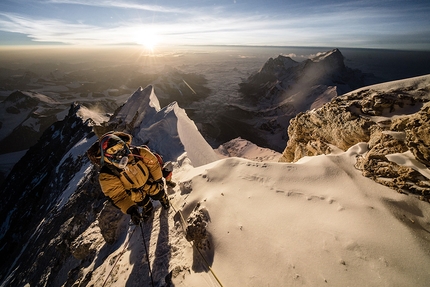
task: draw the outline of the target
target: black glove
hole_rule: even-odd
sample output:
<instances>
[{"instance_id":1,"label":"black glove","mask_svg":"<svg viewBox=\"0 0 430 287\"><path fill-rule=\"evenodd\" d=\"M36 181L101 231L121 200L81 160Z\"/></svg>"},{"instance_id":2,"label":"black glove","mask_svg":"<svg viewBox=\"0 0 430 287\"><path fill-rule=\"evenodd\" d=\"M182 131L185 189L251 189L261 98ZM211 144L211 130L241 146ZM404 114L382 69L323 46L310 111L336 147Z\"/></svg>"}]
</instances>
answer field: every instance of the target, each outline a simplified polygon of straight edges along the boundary
<instances>
[{"instance_id":1,"label":"black glove","mask_svg":"<svg viewBox=\"0 0 430 287\"><path fill-rule=\"evenodd\" d=\"M131 217L132 222L136 225L139 225L142 219L142 215L140 214L137 206L135 205L134 205L129 208L128 208L127 212Z\"/></svg>"},{"instance_id":2,"label":"black glove","mask_svg":"<svg viewBox=\"0 0 430 287\"><path fill-rule=\"evenodd\" d=\"M162 178L153 182L157 185L157 187L160 192L163 191L164 191L164 182Z\"/></svg>"},{"instance_id":3,"label":"black glove","mask_svg":"<svg viewBox=\"0 0 430 287\"><path fill-rule=\"evenodd\" d=\"M164 183L161 179L161 182L158 187L159 190L157 194L150 196L153 200L159 200L164 209L168 210L170 207L170 205L168 197L164 189Z\"/></svg>"}]
</instances>

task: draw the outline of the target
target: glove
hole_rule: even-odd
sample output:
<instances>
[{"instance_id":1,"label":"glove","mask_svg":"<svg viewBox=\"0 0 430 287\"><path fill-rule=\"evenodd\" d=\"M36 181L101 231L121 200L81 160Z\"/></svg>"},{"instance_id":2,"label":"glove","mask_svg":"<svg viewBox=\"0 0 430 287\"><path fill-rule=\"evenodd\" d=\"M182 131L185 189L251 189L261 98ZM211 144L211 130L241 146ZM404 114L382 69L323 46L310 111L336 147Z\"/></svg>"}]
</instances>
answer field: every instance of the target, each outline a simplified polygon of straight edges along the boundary
<instances>
[{"instance_id":1,"label":"glove","mask_svg":"<svg viewBox=\"0 0 430 287\"><path fill-rule=\"evenodd\" d=\"M170 208L170 205L168 197L166 193L165 192L164 187L164 183L162 183L162 187L160 189L159 187L159 192L157 194L150 196L153 200L157 200L160 201L161 204L164 209L167 210Z\"/></svg>"},{"instance_id":2,"label":"glove","mask_svg":"<svg viewBox=\"0 0 430 287\"><path fill-rule=\"evenodd\" d=\"M163 191L164 191L164 182L162 178L153 182L157 185L157 187L160 192Z\"/></svg>"},{"instance_id":3,"label":"glove","mask_svg":"<svg viewBox=\"0 0 430 287\"><path fill-rule=\"evenodd\" d=\"M129 208L128 208L127 212L131 217L132 222L136 225L139 225L142 219L141 213L140 215L137 205L134 205Z\"/></svg>"}]
</instances>

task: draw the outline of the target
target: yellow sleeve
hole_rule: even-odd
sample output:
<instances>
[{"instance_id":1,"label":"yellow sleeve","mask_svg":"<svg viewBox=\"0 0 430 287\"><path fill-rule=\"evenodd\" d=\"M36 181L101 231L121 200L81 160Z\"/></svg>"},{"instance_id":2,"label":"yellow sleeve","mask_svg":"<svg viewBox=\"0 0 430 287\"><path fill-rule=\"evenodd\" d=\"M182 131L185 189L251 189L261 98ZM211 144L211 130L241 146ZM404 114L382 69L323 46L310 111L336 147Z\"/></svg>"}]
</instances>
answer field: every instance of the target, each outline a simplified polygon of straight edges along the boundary
<instances>
[{"instance_id":1,"label":"yellow sleeve","mask_svg":"<svg viewBox=\"0 0 430 287\"><path fill-rule=\"evenodd\" d=\"M135 204L128 195L119 178L113 175L105 173L100 173L99 178L100 185L102 190L105 195L112 199L113 203L120 208L123 213L126 214L128 208Z\"/></svg>"}]
</instances>

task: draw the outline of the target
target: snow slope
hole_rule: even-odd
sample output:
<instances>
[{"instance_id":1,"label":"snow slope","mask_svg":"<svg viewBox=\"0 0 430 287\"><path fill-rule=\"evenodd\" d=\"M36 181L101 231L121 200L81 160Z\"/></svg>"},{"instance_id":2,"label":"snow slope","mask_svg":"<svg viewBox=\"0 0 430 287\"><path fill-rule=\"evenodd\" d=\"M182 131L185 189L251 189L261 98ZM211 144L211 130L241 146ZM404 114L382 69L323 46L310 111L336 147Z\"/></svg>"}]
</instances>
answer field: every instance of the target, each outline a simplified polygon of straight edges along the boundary
<instances>
[{"instance_id":1,"label":"snow slope","mask_svg":"<svg viewBox=\"0 0 430 287\"><path fill-rule=\"evenodd\" d=\"M261 161L261 157L271 158L270 151L266 150L257 155L252 148L247 154L243 140L232 141L243 158L233 157L225 158L195 168L185 154L179 158L175 166L174 179L179 185L168 191L173 207L168 214L158 208L155 213L153 222L144 224L145 242L149 248L149 256L155 286L164 286L165 276L171 271L174 286L220 286L216 280L200 261L200 256L185 239L175 211L181 210L186 218L201 212L207 216L208 241L211 248L203 252L220 282L225 286L357 286L358 282L360 286L426 286L430 279L429 269L430 211L428 204L411 197L399 194L364 177L354 168L355 158L367 151L367 144L361 143L354 146L346 152L314 157L307 157L294 164ZM151 286L148 265L145 258L141 230L127 225L125 217L120 240L102 263L94 268L89 284L111 286L140 286L145 282ZM196 140L196 148L188 148L188 155L199 148ZM97 227L93 226L87 233L93 235ZM188 141L193 142L191 134Z\"/></svg>"},{"instance_id":2,"label":"snow slope","mask_svg":"<svg viewBox=\"0 0 430 287\"><path fill-rule=\"evenodd\" d=\"M430 279L429 231L430 215L428 204L407 196L399 194L364 177L353 166L356 156L366 152L366 144L358 144L346 152L334 155L305 158L294 164L262 162L239 158L227 158L196 168L192 167L187 158L182 158L175 172L175 180L181 183L173 190L168 190L175 209L182 209L186 217L194 212L203 210L210 218L207 226L212 247L209 258L214 272L224 286L357 286L357 281L362 286L426 286ZM181 228L174 218L174 209L168 215L157 209L153 222L145 225L146 241L150 250L150 258L155 284L162 285L168 272L174 270L173 286L220 286L213 276L199 268L199 257L181 234ZM149 279L140 230L133 227L124 227L131 235L130 243L126 247L127 237L123 234L122 243L92 274L96 286L105 279L107 286L137 286ZM112 261L124 250L115 267ZM108 274L113 269L114 275Z\"/></svg>"}]
</instances>

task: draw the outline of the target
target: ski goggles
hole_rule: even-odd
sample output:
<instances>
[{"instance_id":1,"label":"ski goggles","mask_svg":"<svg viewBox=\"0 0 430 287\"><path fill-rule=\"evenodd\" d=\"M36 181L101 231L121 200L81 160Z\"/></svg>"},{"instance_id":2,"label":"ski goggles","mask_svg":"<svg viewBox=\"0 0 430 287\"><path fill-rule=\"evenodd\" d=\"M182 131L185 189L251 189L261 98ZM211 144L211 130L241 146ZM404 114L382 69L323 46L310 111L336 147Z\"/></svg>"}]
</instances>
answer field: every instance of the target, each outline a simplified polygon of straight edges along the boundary
<instances>
[{"instance_id":1,"label":"ski goggles","mask_svg":"<svg viewBox=\"0 0 430 287\"><path fill-rule=\"evenodd\" d=\"M122 142L119 142L115 145L111 147L106 150L105 156L108 157L111 162L119 164L123 158L128 156L131 153L129 149L125 143L121 141Z\"/></svg>"}]
</instances>

